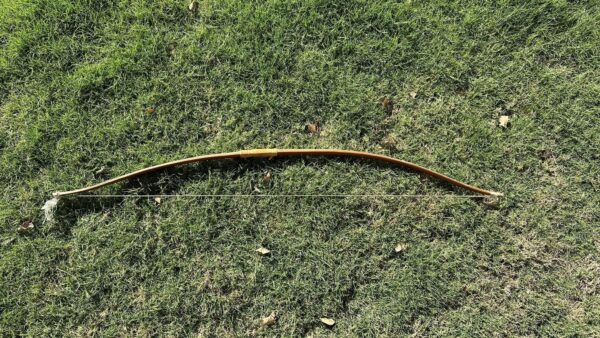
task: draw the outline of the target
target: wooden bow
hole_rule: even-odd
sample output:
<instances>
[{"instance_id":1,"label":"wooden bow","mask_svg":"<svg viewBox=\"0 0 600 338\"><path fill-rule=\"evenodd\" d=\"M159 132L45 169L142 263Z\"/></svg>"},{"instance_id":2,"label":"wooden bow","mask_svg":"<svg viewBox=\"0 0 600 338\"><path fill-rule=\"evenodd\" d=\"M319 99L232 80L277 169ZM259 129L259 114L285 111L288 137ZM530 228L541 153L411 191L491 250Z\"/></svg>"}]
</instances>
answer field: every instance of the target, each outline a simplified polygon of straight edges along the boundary
<instances>
[{"instance_id":1,"label":"wooden bow","mask_svg":"<svg viewBox=\"0 0 600 338\"><path fill-rule=\"evenodd\" d=\"M402 160L383 155L374 154L366 152L334 149L255 149L224 153L198 156L165 163L142 169L113 178L97 184L73 190L53 193L55 199L64 196L81 194L95 190L121 181L131 179L152 172L185 164L211 160L238 158L276 157L303 156L346 156L370 159L389 163L435 177L451 184L482 195L498 196L502 196L501 193L479 188L457 180L437 172L407 161Z\"/></svg>"}]
</instances>

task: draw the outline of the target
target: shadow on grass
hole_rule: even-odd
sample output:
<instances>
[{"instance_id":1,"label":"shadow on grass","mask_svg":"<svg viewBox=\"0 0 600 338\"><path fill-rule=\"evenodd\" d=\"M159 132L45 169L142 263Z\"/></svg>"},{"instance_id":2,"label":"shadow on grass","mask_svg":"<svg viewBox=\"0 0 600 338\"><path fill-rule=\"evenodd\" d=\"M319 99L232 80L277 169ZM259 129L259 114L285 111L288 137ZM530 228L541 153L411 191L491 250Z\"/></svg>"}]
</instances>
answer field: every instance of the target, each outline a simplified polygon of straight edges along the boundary
<instances>
[{"instance_id":1,"label":"shadow on grass","mask_svg":"<svg viewBox=\"0 0 600 338\"><path fill-rule=\"evenodd\" d=\"M180 167L171 168L126 181L120 184L115 195L175 195L179 192L181 187L193 182L206 180L210 176L209 169L232 173L231 179L235 180L248 174L264 171L266 167L273 170L278 170L295 163L301 162L315 166L321 167L331 162L331 159L323 158L287 158L279 161L269 161L267 167L265 159L250 159L242 161L229 160L197 163ZM123 203L126 197L103 197L100 193L98 197L90 198L78 198L74 196L63 197L55 214L56 221L53 227L58 234L64 236L70 236L71 228L79 218L92 213L96 213L116 208ZM435 188L448 191L454 193L458 196L465 195L465 191L446 182L420 174L408 169L385 163L361 159L340 157L335 160L344 163L359 163L372 169L379 168L399 170L420 175L427 178ZM350 196L353 200L352 206L354 211L361 210L371 204L373 197L365 198L358 196ZM321 197L317 195L313 198L329 198L325 196ZM480 202L485 199L475 199Z\"/></svg>"}]
</instances>

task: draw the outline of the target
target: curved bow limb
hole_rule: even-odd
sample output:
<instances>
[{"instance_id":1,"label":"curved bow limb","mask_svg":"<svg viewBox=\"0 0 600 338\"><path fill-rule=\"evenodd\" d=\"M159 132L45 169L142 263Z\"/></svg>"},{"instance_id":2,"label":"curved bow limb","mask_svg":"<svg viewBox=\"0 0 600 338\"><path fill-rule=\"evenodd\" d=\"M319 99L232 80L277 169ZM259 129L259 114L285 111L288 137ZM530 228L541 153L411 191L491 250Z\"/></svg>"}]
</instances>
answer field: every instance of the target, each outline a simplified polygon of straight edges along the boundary
<instances>
[{"instance_id":1,"label":"curved bow limb","mask_svg":"<svg viewBox=\"0 0 600 338\"><path fill-rule=\"evenodd\" d=\"M188 158L165 163L145 168L113 178L97 184L73 190L53 193L53 197L58 198L64 196L81 194L88 192L122 181L130 179L152 172L185 164L211 160L239 158L278 157L307 156L330 156L351 157L369 159L389 163L434 177L458 187L483 195L500 196L504 194L476 187L452 178L432 170L410 162L383 155L374 154L366 152L336 149L254 149L234 152L205 155Z\"/></svg>"}]
</instances>

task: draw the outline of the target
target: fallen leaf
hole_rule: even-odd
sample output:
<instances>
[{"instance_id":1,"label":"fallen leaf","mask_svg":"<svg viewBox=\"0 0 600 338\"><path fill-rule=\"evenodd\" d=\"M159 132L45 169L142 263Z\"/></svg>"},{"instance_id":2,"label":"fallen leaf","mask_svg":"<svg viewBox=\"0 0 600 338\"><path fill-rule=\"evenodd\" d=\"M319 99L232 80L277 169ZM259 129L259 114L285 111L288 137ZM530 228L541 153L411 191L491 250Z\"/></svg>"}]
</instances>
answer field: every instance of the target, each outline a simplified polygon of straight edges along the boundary
<instances>
[{"instance_id":1,"label":"fallen leaf","mask_svg":"<svg viewBox=\"0 0 600 338\"><path fill-rule=\"evenodd\" d=\"M22 222L20 225L19 230L24 231L24 230L28 230L34 228L34 225L32 221L30 220L29 220Z\"/></svg>"},{"instance_id":2,"label":"fallen leaf","mask_svg":"<svg viewBox=\"0 0 600 338\"><path fill-rule=\"evenodd\" d=\"M413 99L415 99L417 95L417 92L413 91L409 93L410 97Z\"/></svg>"},{"instance_id":3,"label":"fallen leaf","mask_svg":"<svg viewBox=\"0 0 600 338\"><path fill-rule=\"evenodd\" d=\"M257 249L254 251L261 253L259 254L265 255L269 254L271 251L268 249L264 247L261 247Z\"/></svg>"},{"instance_id":4,"label":"fallen leaf","mask_svg":"<svg viewBox=\"0 0 600 338\"><path fill-rule=\"evenodd\" d=\"M264 326L268 326L273 325L276 321L276 316L275 312L270 312L272 313L268 316L261 319L261 325Z\"/></svg>"},{"instance_id":5,"label":"fallen leaf","mask_svg":"<svg viewBox=\"0 0 600 338\"><path fill-rule=\"evenodd\" d=\"M390 99L386 97L384 97L382 101L382 108L385 112L390 113L394 110L394 102Z\"/></svg>"},{"instance_id":6,"label":"fallen leaf","mask_svg":"<svg viewBox=\"0 0 600 338\"><path fill-rule=\"evenodd\" d=\"M147 113L150 114L154 113L156 111L155 107L150 106L152 107L147 107L146 110Z\"/></svg>"},{"instance_id":7,"label":"fallen leaf","mask_svg":"<svg viewBox=\"0 0 600 338\"><path fill-rule=\"evenodd\" d=\"M306 126L305 130L310 134L318 134L320 130L318 124L314 123L308 123Z\"/></svg>"},{"instance_id":8,"label":"fallen leaf","mask_svg":"<svg viewBox=\"0 0 600 338\"><path fill-rule=\"evenodd\" d=\"M500 127L507 128L510 121L510 117L506 115L501 115L498 121Z\"/></svg>"},{"instance_id":9,"label":"fallen leaf","mask_svg":"<svg viewBox=\"0 0 600 338\"><path fill-rule=\"evenodd\" d=\"M266 173L263 177L263 182L267 183L271 181L272 177L271 173L270 171Z\"/></svg>"},{"instance_id":10,"label":"fallen leaf","mask_svg":"<svg viewBox=\"0 0 600 338\"><path fill-rule=\"evenodd\" d=\"M157 204L161 204L161 200L162 201L160 197L155 197L154 200L156 203Z\"/></svg>"},{"instance_id":11,"label":"fallen leaf","mask_svg":"<svg viewBox=\"0 0 600 338\"><path fill-rule=\"evenodd\" d=\"M199 5L197 1L196 0L192 0L188 6L188 10L191 12L196 12L198 9L198 5Z\"/></svg>"},{"instance_id":12,"label":"fallen leaf","mask_svg":"<svg viewBox=\"0 0 600 338\"><path fill-rule=\"evenodd\" d=\"M406 250L408 246L406 244L400 243L402 244L398 244L395 248L396 249L394 249L396 253L400 253Z\"/></svg>"},{"instance_id":13,"label":"fallen leaf","mask_svg":"<svg viewBox=\"0 0 600 338\"><path fill-rule=\"evenodd\" d=\"M323 317L319 319L321 320L320 321L328 326L330 326L330 327L334 325L335 325L335 320L334 320L330 318Z\"/></svg>"}]
</instances>

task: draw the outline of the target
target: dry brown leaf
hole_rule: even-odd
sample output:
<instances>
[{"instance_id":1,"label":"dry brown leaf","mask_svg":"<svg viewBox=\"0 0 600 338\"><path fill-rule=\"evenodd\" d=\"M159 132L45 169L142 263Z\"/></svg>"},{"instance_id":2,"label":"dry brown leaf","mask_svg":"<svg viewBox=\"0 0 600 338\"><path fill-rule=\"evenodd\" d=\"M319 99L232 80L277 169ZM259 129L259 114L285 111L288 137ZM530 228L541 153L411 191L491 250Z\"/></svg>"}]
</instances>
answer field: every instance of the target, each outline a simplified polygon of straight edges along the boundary
<instances>
[{"instance_id":1,"label":"dry brown leaf","mask_svg":"<svg viewBox=\"0 0 600 338\"><path fill-rule=\"evenodd\" d=\"M390 99L386 97L384 97L382 101L382 108L385 112L389 113L393 112L394 108L394 102Z\"/></svg>"},{"instance_id":2,"label":"dry brown leaf","mask_svg":"<svg viewBox=\"0 0 600 338\"><path fill-rule=\"evenodd\" d=\"M19 230L23 231L32 229L34 226L33 222L30 220L26 220L20 224Z\"/></svg>"},{"instance_id":3,"label":"dry brown leaf","mask_svg":"<svg viewBox=\"0 0 600 338\"><path fill-rule=\"evenodd\" d=\"M395 250L396 253L400 253L406 250L408 246L406 244L402 243L401 243L397 245L394 250Z\"/></svg>"},{"instance_id":4,"label":"dry brown leaf","mask_svg":"<svg viewBox=\"0 0 600 338\"><path fill-rule=\"evenodd\" d=\"M192 0L188 6L188 10L191 12L196 12L198 9L198 5L199 5L197 1L196 0Z\"/></svg>"},{"instance_id":5,"label":"dry brown leaf","mask_svg":"<svg viewBox=\"0 0 600 338\"><path fill-rule=\"evenodd\" d=\"M306 126L305 130L310 134L318 134L320 130L320 129L317 123L308 123Z\"/></svg>"},{"instance_id":6,"label":"dry brown leaf","mask_svg":"<svg viewBox=\"0 0 600 338\"><path fill-rule=\"evenodd\" d=\"M335 325L335 320L326 317L322 317L321 319L320 317L320 321L330 327L334 325Z\"/></svg>"},{"instance_id":7,"label":"dry brown leaf","mask_svg":"<svg viewBox=\"0 0 600 338\"><path fill-rule=\"evenodd\" d=\"M415 91L411 91L409 94L412 99L415 99L417 95L417 92Z\"/></svg>"},{"instance_id":8,"label":"dry brown leaf","mask_svg":"<svg viewBox=\"0 0 600 338\"><path fill-rule=\"evenodd\" d=\"M270 312L272 313L268 316L261 319L261 325L264 326L268 326L273 325L276 321L277 318L275 312Z\"/></svg>"},{"instance_id":9,"label":"dry brown leaf","mask_svg":"<svg viewBox=\"0 0 600 338\"><path fill-rule=\"evenodd\" d=\"M510 121L510 117L506 115L501 115L498 121L500 127L507 128Z\"/></svg>"},{"instance_id":10,"label":"dry brown leaf","mask_svg":"<svg viewBox=\"0 0 600 338\"><path fill-rule=\"evenodd\" d=\"M146 110L147 113L150 114L155 113L156 110L155 107L150 106L152 107L147 107Z\"/></svg>"},{"instance_id":11,"label":"dry brown leaf","mask_svg":"<svg viewBox=\"0 0 600 338\"><path fill-rule=\"evenodd\" d=\"M259 254L265 255L269 254L271 251L268 249L264 247L261 247L257 249L254 251L261 253Z\"/></svg>"},{"instance_id":12,"label":"dry brown leaf","mask_svg":"<svg viewBox=\"0 0 600 338\"><path fill-rule=\"evenodd\" d=\"M266 173L263 177L263 182L267 183L271 181L272 177L271 173L270 171Z\"/></svg>"},{"instance_id":13,"label":"dry brown leaf","mask_svg":"<svg viewBox=\"0 0 600 338\"><path fill-rule=\"evenodd\" d=\"M155 197L154 200L156 204L161 204L161 200L162 201L160 197Z\"/></svg>"}]
</instances>

